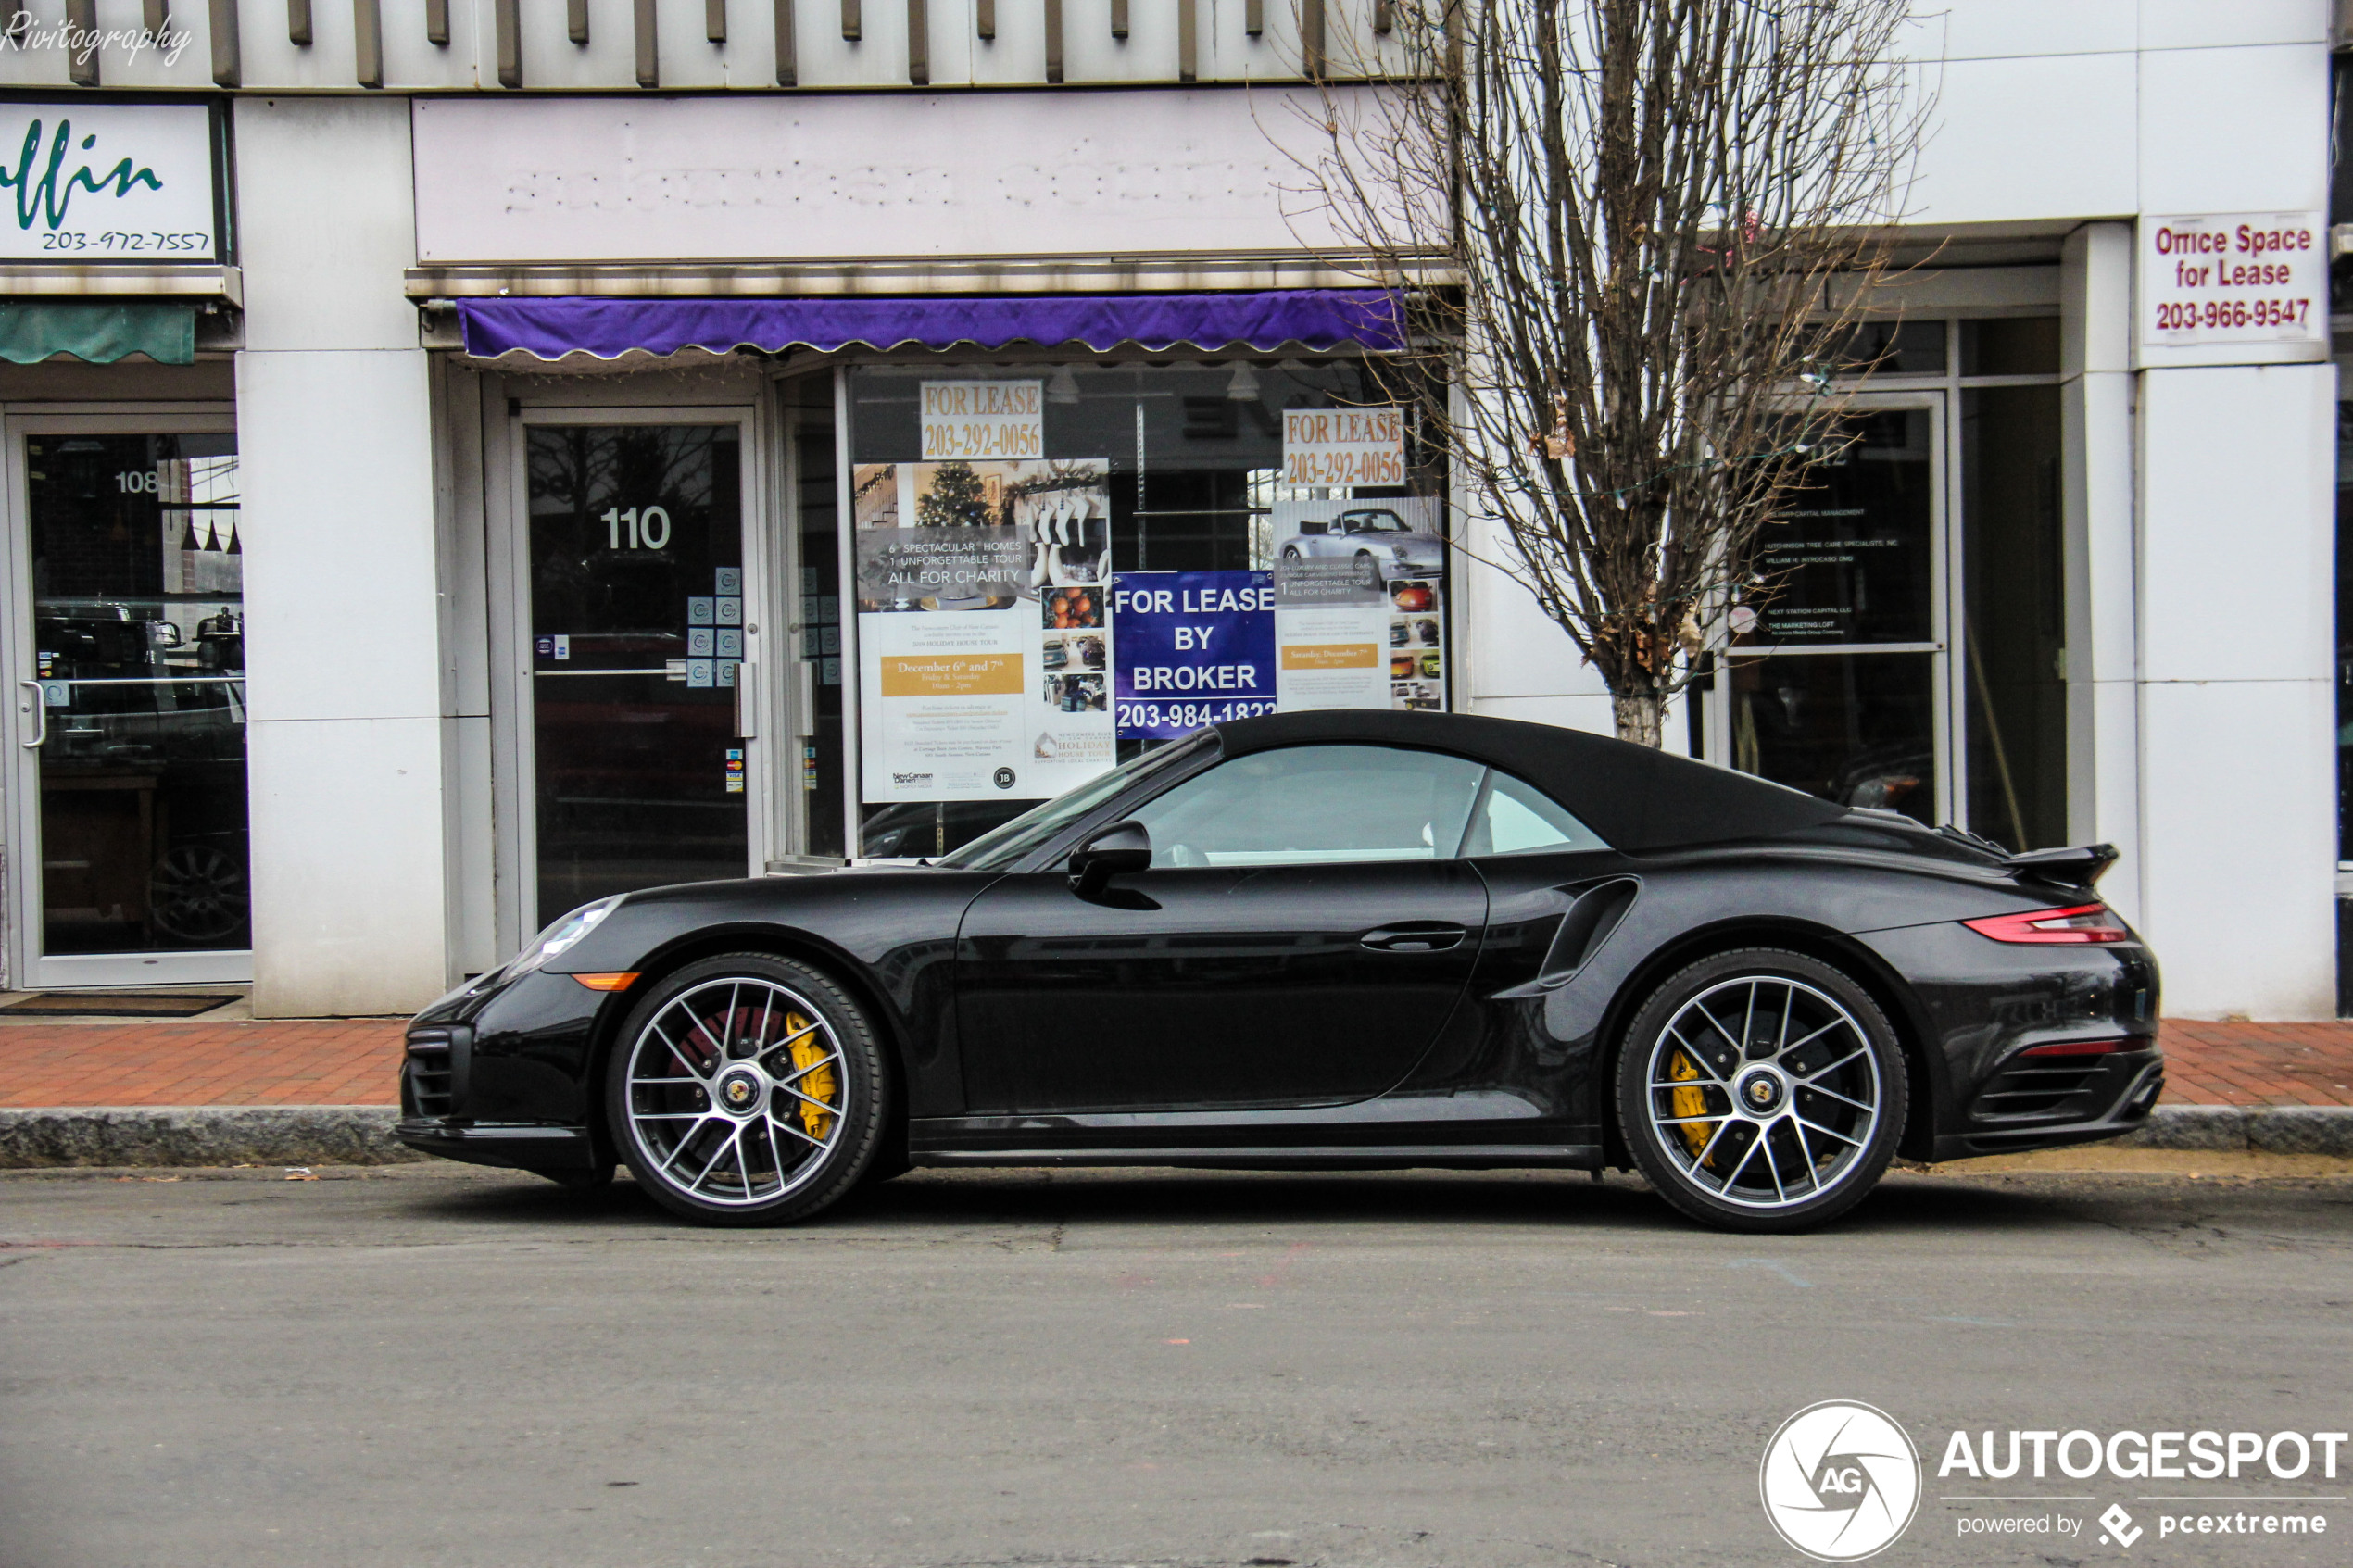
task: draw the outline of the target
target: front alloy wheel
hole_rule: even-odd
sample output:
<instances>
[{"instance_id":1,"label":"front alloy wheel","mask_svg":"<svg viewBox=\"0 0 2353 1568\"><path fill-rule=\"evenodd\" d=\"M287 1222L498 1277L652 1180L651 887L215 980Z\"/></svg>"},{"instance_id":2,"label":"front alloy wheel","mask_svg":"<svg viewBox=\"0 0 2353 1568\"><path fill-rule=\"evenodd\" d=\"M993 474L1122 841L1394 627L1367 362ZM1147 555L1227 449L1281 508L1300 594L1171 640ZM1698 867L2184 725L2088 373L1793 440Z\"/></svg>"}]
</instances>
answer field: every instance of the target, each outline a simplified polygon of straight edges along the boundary
<instances>
[{"instance_id":1,"label":"front alloy wheel","mask_svg":"<svg viewBox=\"0 0 2353 1568\"><path fill-rule=\"evenodd\" d=\"M632 1014L608 1079L609 1125L638 1185L673 1211L710 1223L762 1225L806 1218L831 1205L854 1185L876 1150L884 1075L874 1029L857 1004L824 974L768 955L736 954L693 963L660 985Z\"/></svg>"},{"instance_id":2,"label":"front alloy wheel","mask_svg":"<svg viewBox=\"0 0 2353 1568\"><path fill-rule=\"evenodd\" d=\"M1790 1232L1822 1223L1857 1203L1884 1173L1902 1130L1907 1099L1906 1071L1892 1028L1869 995L1836 968L1793 951L1754 949L1717 956L1687 967L1655 992L1632 1022L1618 1067L1619 1110L1628 1146L1646 1178L1676 1209L1711 1224L1743 1232Z\"/></svg>"}]
</instances>

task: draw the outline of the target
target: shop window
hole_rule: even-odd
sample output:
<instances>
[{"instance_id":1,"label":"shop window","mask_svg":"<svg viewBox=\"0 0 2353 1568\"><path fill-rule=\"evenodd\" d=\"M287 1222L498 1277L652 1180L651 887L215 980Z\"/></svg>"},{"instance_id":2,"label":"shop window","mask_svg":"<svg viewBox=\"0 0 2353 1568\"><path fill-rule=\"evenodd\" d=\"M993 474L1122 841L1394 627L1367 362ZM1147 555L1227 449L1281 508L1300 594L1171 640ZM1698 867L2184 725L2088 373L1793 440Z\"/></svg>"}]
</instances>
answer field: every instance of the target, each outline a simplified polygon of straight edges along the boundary
<instances>
[{"instance_id":1,"label":"shop window","mask_svg":"<svg viewBox=\"0 0 2353 1568\"><path fill-rule=\"evenodd\" d=\"M2335 595L2336 650L2336 698L2339 797L2338 1007L2340 1017L2353 1017L2353 898L2344 897L2343 872L2353 863L2353 401L2340 402L2337 409Z\"/></svg>"},{"instance_id":2,"label":"shop window","mask_svg":"<svg viewBox=\"0 0 2353 1568\"><path fill-rule=\"evenodd\" d=\"M2353 864L2353 401L2339 402L2337 418L2335 595L2339 785L2339 864Z\"/></svg>"},{"instance_id":3,"label":"shop window","mask_svg":"<svg viewBox=\"0 0 2353 1568\"><path fill-rule=\"evenodd\" d=\"M795 598L799 658L809 672L799 693L812 706L796 741L795 767L807 855L835 859L846 856L843 791L847 775L844 725L844 663L833 380L826 375L805 377L793 383L790 408L796 503L798 593Z\"/></svg>"},{"instance_id":4,"label":"shop window","mask_svg":"<svg viewBox=\"0 0 2353 1568\"><path fill-rule=\"evenodd\" d=\"M2064 601L2061 533L2059 389L2054 385L1968 388L1961 393L1965 624L1962 630L1967 733L1967 821L1971 830L2018 851L2067 843Z\"/></svg>"},{"instance_id":5,"label":"shop window","mask_svg":"<svg viewBox=\"0 0 2353 1568\"><path fill-rule=\"evenodd\" d=\"M1840 370L1850 372L1867 371L1883 375L1943 375L1947 364L1945 321L1944 320L1869 320L1857 324L1836 358Z\"/></svg>"},{"instance_id":6,"label":"shop window","mask_svg":"<svg viewBox=\"0 0 2353 1568\"><path fill-rule=\"evenodd\" d=\"M861 770L861 856L936 856L1143 751L1209 723L1289 707L1447 708L1444 470L1414 429L1411 407L1363 360L1139 364L1131 365L868 367L849 373L849 395ZM1399 450L1379 483L1285 483L1286 415L1389 410Z\"/></svg>"},{"instance_id":7,"label":"shop window","mask_svg":"<svg viewBox=\"0 0 2353 1568\"><path fill-rule=\"evenodd\" d=\"M2045 317L1963 320L1959 324L1961 376L1967 377L2030 375L2057 375L2059 370L2059 318Z\"/></svg>"},{"instance_id":8,"label":"shop window","mask_svg":"<svg viewBox=\"0 0 2353 1568\"><path fill-rule=\"evenodd\" d=\"M1932 410L1921 406L1857 411L1835 456L1814 466L1809 482L1757 541L1753 594L1734 605L1730 616L1731 641L1720 664L1729 696L1729 759L1733 766L1849 806L1897 810L1931 822L1939 797L1934 696L1936 516Z\"/></svg>"}]
</instances>

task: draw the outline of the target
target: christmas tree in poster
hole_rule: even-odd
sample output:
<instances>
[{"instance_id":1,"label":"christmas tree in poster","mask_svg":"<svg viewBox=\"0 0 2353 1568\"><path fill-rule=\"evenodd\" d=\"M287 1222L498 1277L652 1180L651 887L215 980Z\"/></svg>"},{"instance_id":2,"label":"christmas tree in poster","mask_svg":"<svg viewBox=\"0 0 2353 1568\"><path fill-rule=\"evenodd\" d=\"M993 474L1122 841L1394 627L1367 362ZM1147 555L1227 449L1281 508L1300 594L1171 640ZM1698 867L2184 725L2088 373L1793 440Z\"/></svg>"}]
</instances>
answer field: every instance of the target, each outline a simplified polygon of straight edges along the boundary
<instances>
[{"instance_id":1,"label":"christmas tree in poster","mask_svg":"<svg viewBox=\"0 0 2353 1568\"><path fill-rule=\"evenodd\" d=\"M979 527L993 524L992 508L984 493L981 478L968 463L953 462L941 464L931 472L930 483L917 502L915 524L924 527Z\"/></svg>"}]
</instances>

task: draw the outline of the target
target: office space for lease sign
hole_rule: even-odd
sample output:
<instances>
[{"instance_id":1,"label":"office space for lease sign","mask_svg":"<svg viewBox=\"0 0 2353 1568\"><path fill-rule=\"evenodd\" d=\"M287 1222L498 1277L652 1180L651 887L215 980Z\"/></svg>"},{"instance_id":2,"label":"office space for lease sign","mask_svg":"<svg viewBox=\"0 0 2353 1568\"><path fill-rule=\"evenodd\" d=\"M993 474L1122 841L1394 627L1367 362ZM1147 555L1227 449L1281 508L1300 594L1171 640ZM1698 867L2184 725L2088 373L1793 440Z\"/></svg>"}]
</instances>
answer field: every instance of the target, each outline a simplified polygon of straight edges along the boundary
<instances>
[{"instance_id":1,"label":"office space for lease sign","mask_svg":"<svg viewBox=\"0 0 2353 1568\"><path fill-rule=\"evenodd\" d=\"M2143 218L2139 236L2139 341L2145 347L2202 347L2221 345L2322 343L2327 337L2327 231L2319 212L2212 214Z\"/></svg>"}]
</instances>

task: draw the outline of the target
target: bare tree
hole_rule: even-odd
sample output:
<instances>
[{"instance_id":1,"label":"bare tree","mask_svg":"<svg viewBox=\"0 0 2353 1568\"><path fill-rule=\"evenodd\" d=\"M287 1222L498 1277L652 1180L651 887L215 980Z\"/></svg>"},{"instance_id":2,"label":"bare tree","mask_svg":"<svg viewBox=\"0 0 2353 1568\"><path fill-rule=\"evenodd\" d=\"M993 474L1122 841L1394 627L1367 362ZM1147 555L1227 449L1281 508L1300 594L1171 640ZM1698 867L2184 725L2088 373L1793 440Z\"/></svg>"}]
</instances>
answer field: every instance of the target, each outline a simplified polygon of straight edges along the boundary
<instances>
[{"instance_id":1,"label":"bare tree","mask_svg":"<svg viewBox=\"0 0 2353 1568\"><path fill-rule=\"evenodd\" d=\"M1390 0L1383 62L1310 58L1307 74L1324 82L1308 188L1356 267L1403 294L1415 345L1393 384L1417 401L1478 507L1498 521L1506 571L1526 585L1608 684L1621 737L1659 745L1665 704L1697 675L1702 652L1726 646L1729 608L1772 594L1757 565L1757 537L1842 433L1835 369L1853 366L1855 325L1892 268L1890 226L1899 221L1929 105L1895 49L1910 0ZM1390 75L1382 87L1340 86L1338 77Z\"/></svg>"}]
</instances>

